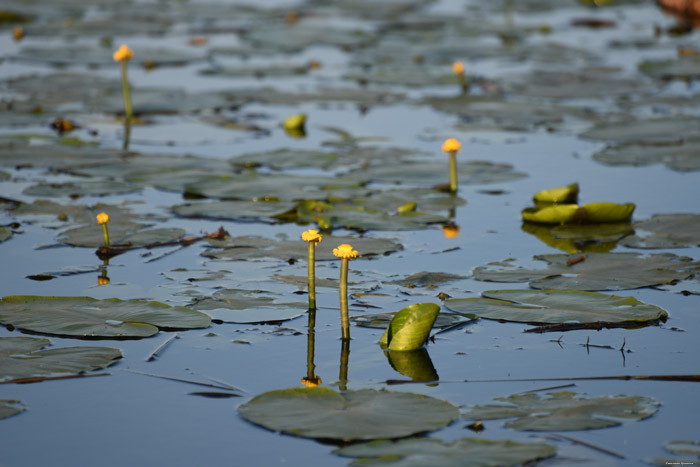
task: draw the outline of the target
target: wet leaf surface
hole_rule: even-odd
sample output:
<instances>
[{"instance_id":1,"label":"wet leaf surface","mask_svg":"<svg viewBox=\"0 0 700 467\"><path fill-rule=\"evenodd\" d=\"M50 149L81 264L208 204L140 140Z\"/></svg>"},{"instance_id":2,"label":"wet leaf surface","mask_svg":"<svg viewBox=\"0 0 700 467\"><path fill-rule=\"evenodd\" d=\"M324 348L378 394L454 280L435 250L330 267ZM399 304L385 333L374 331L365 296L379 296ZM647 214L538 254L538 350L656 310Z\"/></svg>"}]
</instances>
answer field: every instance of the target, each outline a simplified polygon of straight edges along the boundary
<instances>
[{"instance_id":1,"label":"wet leaf surface","mask_svg":"<svg viewBox=\"0 0 700 467\"><path fill-rule=\"evenodd\" d=\"M646 220L633 223L636 234L624 238L621 243L627 247L651 249L662 248L680 248L694 246L700 246L700 214L657 214Z\"/></svg>"},{"instance_id":2,"label":"wet leaf surface","mask_svg":"<svg viewBox=\"0 0 700 467\"><path fill-rule=\"evenodd\" d=\"M610 146L594 154L593 158L601 163L612 166L645 166L660 163L671 169L681 171L695 171L700 170L700 141L694 140L686 140L679 144L655 145L631 144L619 146Z\"/></svg>"},{"instance_id":3,"label":"wet leaf surface","mask_svg":"<svg viewBox=\"0 0 700 467\"><path fill-rule=\"evenodd\" d=\"M700 137L700 119L687 117L672 117L661 119L633 120L601 123L580 135L585 138L619 144L646 143L667 144L680 142L688 138L695 138Z\"/></svg>"},{"instance_id":4,"label":"wet leaf surface","mask_svg":"<svg viewBox=\"0 0 700 467\"><path fill-rule=\"evenodd\" d=\"M485 420L517 418L504 424L508 428L527 431L567 431L606 428L620 425L625 421L642 420L651 416L657 411L660 404L652 398L639 396L610 396L589 398L567 391L543 394L533 393L494 398L499 404L475 406L462 415L470 420Z\"/></svg>"},{"instance_id":5,"label":"wet leaf surface","mask_svg":"<svg viewBox=\"0 0 700 467\"><path fill-rule=\"evenodd\" d=\"M427 340L430 332L440 311L440 307L433 303L417 303L404 308L396 313L391 320L379 342L382 348L392 351L410 351L415 350L423 346Z\"/></svg>"},{"instance_id":6,"label":"wet leaf surface","mask_svg":"<svg viewBox=\"0 0 700 467\"><path fill-rule=\"evenodd\" d=\"M668 315L666 311L654 305L645 304L632 297L623 297L583 291L553 290L492 290L481 293L482 298L448 299L443 304L452 311L462 313L471 313L482 318L509 321L544 324L549 323L568 323L625 322L642 324L666 319Z\"/></svg>"},{"instance_id":7,"label":"wet leaf surface","mask_svg":"<svg viewBox=\"0 0 700 467\"><path fill-rule=\"evenodd\" d=\"M466 278L468 276L438 272L419 272L408 275L406 278L386 282L391 284L395 284L410 288L417 287L435 288L441 285Z\"/></svg>"},{"instance_id":8,"label":"wet leaf surface","mask_svg":"<svg viewBox=\"0 0 700 467\"><path fill-rule=\"evenodd\" d=\"M403 392L364 390L338 392L325 387L293 388L264 393L255 397L238 408L239 414L247 420L270 430L301 437L350 441L393 438L398 438L442 428L458 417L458 409L450 403L427 396Z\"/></svg>"},{"instance_id":9,"label":"wet leaf surface","mask_svg":"<svg viewBox=\"0 0 700 467\"><path fill-rule=\"evenodd\" d=\"M51 343L48 339L29 337L0 337L0 381L4 382L27 378L40 377L46 377L70 374L76 374L108 367L122 357L122 352L115 348L90 346L49 348L51 349L42 350Z\"/></svg>"},{"instance_id":10,"label":"wet leaf surface","mask_svg":"<svg viewBox=\"0 0 700 467\"><path fill-rule=\"evenodd\" d=\"M27 195L46 198L63 197L68 197L75 198L85 196L102 196L132 193L140 189L138 187L132 186L119 182L107 180L84 181L59 183L45 183L33 185L24 190L23 193Z\"/></svg>"},{"instance_id":11,"label":"wet leaf surface","mask_svg":"<svg viewBox=\"0 0 700 467\"><path fill-rule=\"evenodd\" d=\"M360 316L356 316L349 318L359 326L380 329L386 329L389 323L395 314L395 312L372 314L365 314ZM475 314L466 313L462 314L453 313L442 311L438 315L432 327L441 328L446 328L455 326L469 322L478 318Z\"/></svg>"},{"instance_id":12,"label":"wet leaf surface","mask_svg":"<svg viewBox=\"0 0 700 467\"><path fill-rule=\"evenodd\" d=\"M183 307L172 307L155 301L107 299L100 300L89 297L50 297L28 296L6 296L0 302L0 323L24 330L51 335L88 338L135 338L148 337L158 333L159 328L174 329L207 328L210 322L208 315Z\"/></svg>"},{"instance_id":13,"label":"wet leaf surface","mask_svg":"<svg viewBox=\"0 0 700 467\"><path fill-rule=\"evenodd\" d=\"M566 262L575 257L568 255L538 255L534 259L548 263L546 269L529 269L517 266L510 261L474 268L473 275L476 280L499 282L528 282L531 287L538 289L567 289L591 291L602 290L612 291L637 288L670 283L687 278L700 269L700 262L693 262L691 258L678 256L669 253L644 256L638 253L587 253L584 260L570 266Z\"/></svg>"},{"instance_id":14,"label":"wet leaf surface","mask_svg":"<svg viewBox=\"0 0 700 467\"><path fill-rule=\"evenodd\" d=\"M299 317L308 309L308 303L302 302L290 302L278 301L279 295L264 291L258 290L225 289L216 292L212 297L198 300L191 307L204 312L216 320L232 323L256 323L285 321Z\"/></svg>"},{"instance_id":15,"label":"wet leaf surface","mask_svg":"<svg viewBox=\"0 0 700 467\"><path fill-rule=\"evenodd\" d=\"M342 456L358 459L348 465L404 467L417 467L427 465L438 467L458 467L464 465L465 459L469 459L469 465L476 467L490 467L498 465L522 465L552 457L556 454L556 448L542 443L523 443L506 440L500 441L470 438L463 438L450 442L432 438L412 438L407 440L391 441L382 440L356 444L337 449L334 453Z\"/></svg>"},{"instance_id":16,"label":"wet leaf surface","mask_svg":"<svg viewBox=\"0 0 700 467\"><path fill-rule=\"evenodd\" d=\"M0 420L20 413L24 411L25 409L24 405L19 400L7 399L0 399Z\"/></svg>"}]
</instances>

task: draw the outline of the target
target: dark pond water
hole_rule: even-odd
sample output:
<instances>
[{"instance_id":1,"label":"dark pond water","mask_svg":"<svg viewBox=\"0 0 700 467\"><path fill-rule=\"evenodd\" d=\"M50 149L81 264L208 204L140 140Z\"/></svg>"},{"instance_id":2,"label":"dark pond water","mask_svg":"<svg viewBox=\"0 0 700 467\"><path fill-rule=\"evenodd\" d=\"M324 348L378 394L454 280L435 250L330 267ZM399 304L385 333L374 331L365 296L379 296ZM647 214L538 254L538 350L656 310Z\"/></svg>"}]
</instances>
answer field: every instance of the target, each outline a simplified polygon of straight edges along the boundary
<instances>
[{"instance_id":1,"label":"dark pond water","mask_svg":"<svg viewBox=\"0 0 700 467\"><path fill-rule=\"evenodd\" d=\"M459 235L445 235L442 222L422 224L414 230L333 228L333 235L390 239L403 246L400 251L361 258L350 263L350 293L381 293L350 298L350 316L395 311L416 302L439 302L440 291L454 298L476 297L490 289L527 289L527 283L477 281L471 273L476 267L513 257L518 265L545 267L534 255L564 253L525 230L520 217L537 191L578 182L581 202L635 203L634 222L669 213L698 214L700 117L698 31L672 35L677 22L649 1L622 1L595 8L586 2L542 0L514 1L267 2L263 5L230 2L75 2L55 2L6 1L0 9L26 15L21 42L11 38L17 22L0 23L0 196L29 205L41 199L69 206L130 203L125 218L200 235L223 227L232 235L295 240L315 224L275 223L271 219L189 218L174 216L172 206L206 201L184 199L182 185L166 177L189 154L202 159L194 165L211 175L234 172L226 160L247 154L266 163L256 173L303 177L348 175L363 179L379 191L397 187L406 203L436 183L427 172L395 186L378 175L402 180L404 169L417 159L443 168L447 184L447 158L440 150L446 137L463 142L457 160L508 164L527 176L489 180L461 173L459 196L467 202L450 213ZM61 465L346 465L349 460L332 453L336 446L266 431L238 417L237 406L266 391L298 386L307 373L307 318L301 316L278 324L213 324L207 329L181 330L153 362L145 359L174 333L165 331L141 340L81 340L49 335L52 347L99 345L120 348L123 358L96 377L0 386L0 399L19 399L26 411L0 421L0 466ZM638 328L524 334L527 324L482 319L436 336L426 348L440 383L387 385L386 380L411 379L394 370L377 343L383 330L352 326L346 389L385 389L430 395L466 410L508 395L562 385L583 396L639 395L661 403L653 417L605 429L562 432L568 436L621 454L622 458L554 436L557 432L527 432L506 428L503 420L488 420L479 435L465 428L471 421L462 418L428 436L448 441L466 437L552 444L559 453L538 465L637 465L651 458L693 459L663 449L672 440L698 441L697 383L630 380L531 381L540 378L698 374L700 284L691 278L674 285L607 292L662 307L670 315L666 323ZM109 284L97 283L104 266L92 247L73 247L60 240L65 231L81 224L72 216L61 222L54 213L19 215L13 203L1 203L0 222L14 233L0 244L0 295L72 296L155 300L185 307L222 289L266 290L280 302L305 302L305 286L274 280L279 275L306 276L306 262L267 257L236 261L202 256L212 248L206 242L129 251L108 261ZM323 386L338 388L342 359L337 289L319 286L314 361ZM136 52L128 71L136 114L147 123L132 126L128 148L139 156L121 165L112 163L124 144L119 66L111 60L112 51L124 42ZM137 187L133 193L72 196L50 191L36 197L26 193L28 186L111 179ZM464 276L435 287L405 287L391 282L425 270ZM141 373L234 385L240 398L209 398L191 393L220 390L148 376ZM341 154L328 166L298 157L283 165L265 156L281 149ZM649 254L668 253L700 260L697 237L687 248L636 249L612 242L607 251ZM293 138L281 128L285 117L306 113L306 137ZM456 59L465 62L471 93L463 98L451 65ZM340 270L336 260L317 264L317 277L336 279ZM59 116L82 127L59 136L49 125ZM605 159L605 151L630 150L636 154L632 159ZM210 281L187 280L214 271L222 273ZM26 335L2 326L1 338ZM387 157L386 148L402 148L406 155ZM144 184L128 176L148 170ZM37 273L55 276L51 281L30 280ZM141 66L145 50L156 67ZM77 138L81 145L66 145L65 138ZM449 210L434 210L447 222Z\"/></svg>"}]
</instances>

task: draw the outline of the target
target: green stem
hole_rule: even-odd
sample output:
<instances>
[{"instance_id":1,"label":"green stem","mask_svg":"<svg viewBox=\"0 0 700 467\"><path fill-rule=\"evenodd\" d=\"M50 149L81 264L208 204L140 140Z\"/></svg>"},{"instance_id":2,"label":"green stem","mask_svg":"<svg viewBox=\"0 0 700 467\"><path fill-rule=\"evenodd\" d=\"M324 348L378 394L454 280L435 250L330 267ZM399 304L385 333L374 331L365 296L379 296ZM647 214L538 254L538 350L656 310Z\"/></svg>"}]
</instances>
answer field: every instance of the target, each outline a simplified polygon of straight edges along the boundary
<instances>
[{"instance_id":1,"label":"green stem","mask_svg":"<svg viewBox=\"0 0 700 467\"><path fill-rule=\"evenodd\" d=\"M311 380L312 379L316 378L315 371L314 357L315 351L315 327L316 309L311 309L307 312L309 313L308 324L307 351L307 378Z\"/></svg>"},{"instance_id":2,"label":"green stem","mask_svg":"<svg viewBox=\"0 0 700 467\"><path fill-rule=\"evenodd\" d=\"M466 76L463 74L459 74L458 78L461 86L462 94L464 95L468 94L469 86Z\"/></svg>"},{"instance_id":3,"label":"green stem","mask_svg":"<svg viewBox=\"0 0 700 467\"><path fill-rule=\"evenodd\" d=\"M107 225L105 222L103 225L102 223L103 233L104 237L105 247L110 247L110 243Z\"/></svg>"},{"instance_id":4,"label":"green stem","mask_svg":"<svg viewBox=\"0 0 700 467\"><path fill-rule=\"evenodd\" d=\"M449 151L450 161L450 190L453 194L457 192L457 170L456 155L456 151Z\"/></svg>"},{"instance_id":5,"label":"green stem","mask_svg":"<svg viewBox=\"0 0 700 467\"><path fill-rule=\"evenodd\" d=\"M123 150L127 152L129 145L130 141L131 125L131 121L127 120L126 122L125 120L125 130L124 135Z\"/></svg>"},{"instance_id":6,"label":"green stem","mask_svg":"<svg viewBox=\"0 0 700 467\"><path fill-rule=\"evenodd\" d=\"M308 290L309 306L309 310L316 310L316 302L315 279L315 254L316 242L310 240L308 248Z\"/></svg>"},{"instance_id":7,"label":"green stem","mask_svg":"<svg viewBox=\"0 0 700 467\"><path fill-rule=\"evenodd\" d=\"M127 60L121 60L121 64L122 82L123 92L125 107L125 114L126 122L130 123L133 117L130 95L129 86L127 76Z\"/></svg>"},{"instance_id":8,"label":"green stem","mask_svg":"<svg viewBox=\"0 0 700 467\"><path fill-rule=\"evenodd\" d=\"M341 346L340 368L339 375L339 383L338 385L339 389L344 391L347 390L348 370L349 363L350 345L350 339L343 339Z\"/></svg>"},{"instance_id":9,"label":"green stem","mask_svg":"<svg viewBox=\"0 0 700 467\"><path fill-rule=\"evenodd\" d=\"M342 339L345 340L349 340L350 338L349 317L348 308L347 287L349 258L341 258L340 290L340 305L341 317Z\"/></svg>"}]
</instances>

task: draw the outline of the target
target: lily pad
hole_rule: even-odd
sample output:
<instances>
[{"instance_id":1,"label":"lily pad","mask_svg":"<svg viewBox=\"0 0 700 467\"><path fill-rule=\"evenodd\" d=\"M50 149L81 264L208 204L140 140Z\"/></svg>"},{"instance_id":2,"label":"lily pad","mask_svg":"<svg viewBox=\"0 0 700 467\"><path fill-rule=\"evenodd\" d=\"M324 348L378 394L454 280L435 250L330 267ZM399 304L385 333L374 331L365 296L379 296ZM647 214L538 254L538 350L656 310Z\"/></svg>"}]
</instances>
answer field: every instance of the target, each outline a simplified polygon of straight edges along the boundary
<instances>
[{"instance_id":1,"label":"lily pad","mask_svg":"<svg viewBox=\"0 0 700 467\"><path fill-rule=\"evenodd\" d=\"M0 399L0 420L20 413L24 411L25 409L24 405L19 400L5 399Z\"/></svg>"},{"instance_id":2,"label":"lily pad","mask_svg":"<svg viewBox=\"0 0 700 467\"><path fill-rule=\"evenodd\" d=\"M308 276L282 275L274 275L269 277L271 279L295 285L299 287L307 287L308 283ZM315 277L315 283L316 287L324 287L338 289L339 285L339 280L336 278L323 278ZM348 281L349 286L357 285L358 282Z\"/></svg>"},{"instance_id":3,"label":"lily pad","mask_svg":"<svg viewBox=\"0 0 700 467\"><path fill-rule=\"evenodd\" d=\"M367 314L351 317L350 320L355 322L357 326L381 329L386 329L396 313L390 312L389 313L371 314ZM440 312L432 326L436 328L447 328L462 324L477 319L477 315L469 313L460 313Z\"/></svg>"},{"instance_id":4,"label":"lily pad","mask_svg":"<svg viewBox=\"0 0 700 467\"><path fill-rule=\"evenodd\" d=\"M577 201L579 191L579 187L578 183L573 183L567 186L543 190L534 195L533 200L537 203L560 203L567 204L576 203Z\"/></svg>"},{"instance_id":5,"label":"lily pad","mask_svg":"<svg viewBox=\"0 0 700 467\"><path fill-rule=\"evenodd\" d=\"M482 293L482 298L449 299L444 302L445 306L452 311L462 313L472 313L482 318L518 322L544 324L555 323L585 323L608 322L636 324L638 325L667 319L668 313L660 307L643 303L632 297L625 297L582 291L560 290L491 290Z\"/></svg>"},{"instance_id":6,"label":"lily pad","mask_svg":"<svg viewBox=\"0 0 700 467\"><path fill-rule=\"evenodd\" d=\"M12 230L5 227L0 227L0 243L1 243L11 238L13 234Z\"/></svg>"},{"instance_id":7,"label":"lily pad","mask_svg":"<svg viewBox=\"0 0 700 467\"><path fill-rule=\"evenodd\" d=\"M459 467L467 465L474 467L489 467L519 465L528 465L537 461L549 458L556 454L556 448L543 443L523 443L506 440L492 440L469 438L462 438L452 442L448 442L433 438L412 438L398 441L381 440L355 444L334 450L334 454L359 459L348 464L355 466L378 467L382 466L393 467Z\"/></svg>"},{"instance_id":8,"label":"lily pad","mask_svg":"<svg viewBox=\"0 0 700 467\"><path fill-rule=\"evenodd\" d=\"M700 119L688 117L670 117L662 119L633 120L627 121L602 123L581 134L582 138L618 143L616 144L646 143L667 144L680 142L685 139L700 137Z\"/></svg>"},{"instance_id":9,"label":"lily pad","mask_svg":"<svg viewBox=\"0 0 700 467\"><path fill-rule=\"evenodd\" d=\"M192 305L194 309L203 311L209 315L215 320L232 323L254 323L286 321L301 316L308 308L308 303L300 302L277 302L278 295L259 290L223 289L215 293L212 297L199 300Z\"/></svg>"},{"instance_id":10,"label":"lily pad","mask_svg":"<svg viewBox=\"0 0 700 467\"><path fill-rule=\"evenodd\" d=\"M525 208L521 213L524 221L547 224L558 224L581 223L590 224L613 223L618 223L630 220L636 207L633 203L620 204L605 202L600 202L596 203L588 203L581 206L577 204L554 204L550 206Z\"/></svg>"},{"instance_id":11,"label":"lily pad","mask_svg":"<svg viewBox=\"0 0 700 467\"><path fill-rule=\"evenodd\" d=\"M614 250L620 240L628 235L633 234L634 230L630 222L595 224L575 224L555 225L524 222L521 227L522 231L532 234L547 245L571 254L579 252L608 252Z\"/></svg>"},{"instance_id":12,"label":"lily pad","mask_svg":"<svg viewBox=\"0 0 700 467\"><path fill-rule=\"evenodd\" d=\"M26 195L50 198L64 196L75 198L83 196L97 196L116 195L132 193L139 190L140 188L117 181L107 180L92 180L88 181L57 183L44 183L33 185L22 191Z\"/></svg>"},{"instance_id":13,"label":"lily pad","mask_svg":"<svg viewBox=\"0 0 700 467\"><path fill-rule=\"evenodd\" d=\"M352 172L374 181L403 184L414 186L430 186L447 183L449 179L449 173L448 162L446 158L443 163L433 162L423 162L407 163L396 166L378 166ZM514 171L512 165L504 163L495 163L487 161L467 161L458 163L458 178L460 184L479 184L496 183L515 180L528 176L525 173Z\"/></svg>"},{"instance_id":14,"label":"lily pad","mask_svg":"<svg viewBox=\"0 0 700 467\"><path fill-rule=\"evenodd\" d=\"M656 214L650 219L634 223L634 229L639 233L624 238L621 243L627 247L652 249L657 248L678 248L694 246L700 246L700 214Z\"/></svg>"},{"instance_id":15,"label":"lily pad","mask_svg":"<svg viewBox=\"0 0 700 467\"><path fill-rule=\"evenodd\" d=\"M183 217L212 219L233 220L245 219L274 221L276 217L285 214L296 207L297 203L293 201L230 201L212 201L192 203L172 206L172 211L177 215Z\"/></svg>"},{"instance_id":16,"label":"lily pad","mask_svg":"<svg viewBox=\"0 0 700 467\"><path fill-rule=\"evenodd\" d=\"M700 78L700 59L696 56L683 56L676 59L664 60L647 60L640 63L638 67L640 71L656 79L665 80L674 80L674 79L687 81L692 80L696 80Z\"/></svg>"},{"instance_id":17,"label":"lily pad","mask_svg":"<svg viewBox=\"0 0 700 467\"><path fill-rule=\"evenodd\" d=\"M211 245L218 248L210 249L203 252L202 256L216 259L238 261L266 258L278 258L286 261L293 260L305 260L308 256L308 245L299 240L284 240L278 241L266 238L253 236L242 236L240 237L231 237L225 240L208 240ZM402 245L391 239L366 237L362 238L324 235L323 241L316 246L316 261L338 260L331 251L339 245L346 243L352 244L354 249L359 252L358 258L364 258L379 255L386 255L401 250Z\"/></svg>"},{"instance_id":18,"label":"lily pad","mask_svg":"<svg viewBox=\"0 0 700 467\"><path fill-rule=\"evenodd\" d=\"M235 78L254 78L263 79L269 77L284 77L304 75L310 71L309 65L287 64L274 64L272 65L256 65L228 67L218 66L201 70L199 74L206 76L226 77Z\"/></svg>"},{"instance_id":19,"label":"lily pad","mask_svg":"<svg viewBox=\"0 0 700 467\"><path fill-rule=\"evenodd\" d=\"M209 317L202 313L183 307L174 307L154 301L108 299L100 300L89 297L6 296L0 302L0 323L23 330L52 335L93 338L135 338L148 337L157 333L159 328L171 330L178 329L207 328L210 323Z\"/></svg>"},{"instance_id":20,"label":"lily pad","mask_svg":"<svg viewBox=\"0 0 700 467\"><path fill-rule=\"evenodd\" d=\"M103 65L116 67L112 54L112 50L101 47L81 45L64 45L58 48L38 47L23 47L14 58L20 60L60 66L73 65L81 65L98 66ZM184 65L203 58L203 56L172 49L155 48L140 48L135 52L133 60L134 65L140 65L147 68L167 66L177 66Z\"/></svg>"},{"instance_id":21,"label":"lily pad","mask_svg":"<svg viewBox=\"0 0 700 467\"><path fill-rule=\"evenodd\" d=\"M478 267L473 270L473 275L476 280L499 282L528 282L530 286L537 289L602 290L612 291L645 287L670 283L687 278L700 270L700 262L693 262L691 258L677 256L669 253L644 256L638 253L587 253L584 259L568 266L567 261L579 258L573 255L535 255L534 260L544 261L548 264L546 269L530 269L519 267L509 261Z\"/></svg>"},{"instance_id":22,"label":"lily pad","mask_svg":"<svg viewBox=\"0 0 700 467\"><path fill-rule=\"evenodd\" d=\"M608 396L589 398L580 396L573 392L563 391L543 395L534 393L520 394L496 398L499 404L476 406L463 414L464 418L475 420L489 420L518 417L504 425L508 428L527 431L567 431L606 428L621 425L625 419L630 421L646 419L656 413L660 404L652 398L637 396Z\"/></svg>"},{"instance_id":23,"label":"lily pad","mask_svg":"<svg viewBox=\"0 0 700 467\"><path fill-rule=\"evenodd\" d=\"M320 168L328 168L338 157L337 153L331 152L289 149L285 148L269 152L243 154L230 159L229 162L233 165L240 168L253 168L263 166L278 170L282 169L307 167Z\"/></svg>"},{"instance_id":24,"label":"lily pad","mask_svg":"<svg viewBox=\"0 0 700 467\"><path fill-rule=\"evenodd\" d=\"M418 287L435 288L440 285L458 280L464 279L468 276L437 272L418 272L405 277L405 278L392 281L388 281L385 283L395 284L411 288Z\"/></svg>"},{"instance_id":25,"label":"lily pad","mask_svg":"<svg viewBox=\"0 0 700 467\"><path fill-rule=\"evenodd\" d=\"M69 374L76 374L108 367L122 357L121 351L117 348L89 346L53 348L51 349L41 350L50 345L49 339L29 337L0 337L0 381L4 382L28 378L57 376Z\"/></svg>"},{"instance_id":26,"label":"lily pad","mask_svg":"<svg viewBox=\"0 0 700 467\"><path fill-rule=\"evenodd\" d=\"M700 441L691 441L678 440L667 442L664 447L669 451L675 454L684 454L700 456Z\"/></svg>"},{"instance_id":27,"label":"lily pad","mask_svg":"<svg viewBox=\"0 0 700 467\"><path fill-rule=\"evenodd\" d=\"M187 233L184 229L171 227L150 229L147 225L130 222L116 222L112 219L108 225L111 246L139 246L176 240L182 237ZM102 226L96 223L92 225L88 225L67 230L61 233L58 240L69 245L94 248L102 246L104 242Z\"/></svg>"},{"instance_id":28,"label":"lily pad","mask_svg":"<svg viewBox=\"0 0 700 467\"><path fill-rule=\"evenodd\" d=\"M700 170L700 140L686 140L678 144L653 145L635 144L629 144L618 146L610 146L594 154L593 158L599 162L612 166L643 166L662 163L670 169L683 172Z\"/></svg>"},{"instance_id":29,"label":"lily pad","mask_svg":"<svg viewBox=\"0 0 700 467\"><path fill-rule=\"evenodd\" d=\"M267 22L246 32L243 36L244 40L251 42L257 48L273 50L277 53L284 52L288 53L300 51L312 45L322 45L346 48L355 48L369 45L375 40L375 36L370 32L358 29L328 26L312 20L304 20L291 24L271 24Z\"/></svg>"},{"instance_id":30,"label":"lily pad","mask_svg":"<svg viewBox=\"0 0 700 467\"><path fill-rule=\"evenodd\" d=\"M397 438L444 428L459 416L457 408L448 402L422 395L403 392L365 390L337 392L327 387L308 387L271 391L257 396L238 408L239 415L251 422L271 430L302 437L348 441Z\"/></svg>"},{"instance_id":31,"label":"lily pad","mask_svg":"<svg viewBox=\"0 0 700 467\"><path fill-rule=\"evenodd\" d=\"M440 311L440 307L433 303L417 303L404 308L395 314L386 329L379 342L382 347L392 351L408 351L415 350L423 346L427 340L434 323Z\"/></svg>"}]
</instances>

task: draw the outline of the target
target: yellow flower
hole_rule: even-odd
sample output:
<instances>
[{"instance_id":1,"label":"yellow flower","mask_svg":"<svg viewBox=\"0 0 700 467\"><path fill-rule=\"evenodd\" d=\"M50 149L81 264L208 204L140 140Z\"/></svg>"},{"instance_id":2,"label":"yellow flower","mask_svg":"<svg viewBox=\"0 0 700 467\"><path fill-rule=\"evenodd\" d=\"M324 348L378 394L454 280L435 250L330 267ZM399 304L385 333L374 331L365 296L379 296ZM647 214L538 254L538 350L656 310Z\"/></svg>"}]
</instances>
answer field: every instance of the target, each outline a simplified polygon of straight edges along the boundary
<instances>
[{"instance_id":1,"label":"yellow flower","mask_svg":"<svg viewBox=\"0 0 700 467\"><path fill-rule=\"evenodd\" d=\"M442 228L444 234L446 238L451 239L451 238L455 238L459 235L460 231L459 226L455 224L451 223L449 223Z\"/></svg>"},{"instance_id":2,"label":"yellow flower","mask_svg":"<svg viewBox=\"0 0 700 467\"><path fill-rule=\"evenodd\" d=\"M463 73L465 68L463 63L459 61L457 61L453 63L452 67L454 74L459 75Z\"/></svg>"},{"instance_id":3,"label":"yellow flower","mask_svg":"<svg viewBox=\"0 0 700 467\"><path fill-rule=\"evenodd\" d=\"M345 259L352 259L357 257L358 253L356 250L353 250L351 245L347 244L343 244L334 249L333 250L333 254L337 257Z\"/></svg>"},{"instance_id":4,"label":"yellow flower","mask_svg":"<svg viewBox=\"0 0 700 467\"><path fill-rule=\"evenodd\" d=\"M303 385L307 387L313 387L317 386L322 383L322 381L320 377L309 378L305 377L301 379L302 386Z\"/></svg>"},{"instance_id":5,"label":"yellow flower","mask_svg":"<svg viewBox=\"0 0 700 467\"><path fill-rule=\"evenodd\" d=\"M454 152L459 151L461 147L461 143L455 139L454 138L450 138L445 141L442 147L443 152Z\"/></svg>"},{"instance_id":6,"label":"yellow flower","mask_svg":"<svg viewBox=\"0 0 700 467\"><path fill-rule=\"evenodd\" d=\"M110 280L108 277L98 276L97 283L99 285L106 285L110 284Z\"/></svg>"},{"instance_id":7,"label":"yellow flower","mask_svg":"<svg viewBox=\"0 0 700 467\"><path fill-rule=\"evenodd\" d=\"M318 233L318 231L314 229L309 230L302 233L302 237L303 241L320 243L322 240L322 235Z\"/></svg>"},{"instance_id":8,"label":"yellow flower","mask_svg":"<svg viewBox=\"0 0 700 467\"><path fill-rule=\"evenodd\" d=\"M109 221L109 217L106 213L102 212L96 216L98 224L101 225L105 224Z\"/></svg>"},{"instance_id":9,"label":"yellow flower","mask_svg":"<svg viewBox=\"0 0 700 467\"><path fill-rule=\"evenodd\" d=\"M128 60L132 59L134 55L132 50L126 45L121 45L119 49L114 52L113 57L114 61Z\"/></svg>"}]
</instances>

